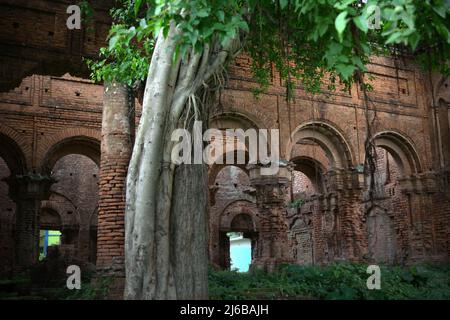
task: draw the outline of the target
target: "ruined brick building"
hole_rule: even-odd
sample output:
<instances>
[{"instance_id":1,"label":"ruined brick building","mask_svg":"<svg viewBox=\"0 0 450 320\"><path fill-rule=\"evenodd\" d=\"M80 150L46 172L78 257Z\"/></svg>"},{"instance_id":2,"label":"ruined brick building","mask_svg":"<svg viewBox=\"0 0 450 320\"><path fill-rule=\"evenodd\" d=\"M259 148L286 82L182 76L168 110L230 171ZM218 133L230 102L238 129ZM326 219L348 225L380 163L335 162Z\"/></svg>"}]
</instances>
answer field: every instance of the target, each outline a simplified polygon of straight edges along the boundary
<instances>
[{"instance_id":1,"label":"ruined brick building","mask_svg":"<svg viewBox=\"0 0 450 320\"><path fill-rule=\"evenodd\" d=\"M448 261L450 250L450 139L449 114L450 98L449 79L424 72L406 57L396 58L374 57L369 69L374 78L370 116L377 115L372 130L372 138L377 147L377 166L374 198L371 202L368 195L368 178L363 171L365 153L366 125L364 98L357 87L313 96L297 86L295 99L288 108L279 77L273 72L270 89L256 99L251 90L257 85L251 77L248 58L243 54L229 67L229 81L221 93L211 117L211 128L275 128L280 130L280 154L284 165L277 176L260 176L259 167L212 165L209 172L210 198L210 257L212 264L225 268L229 266L229 240L226 232L241 232L252 241L252 264L270 269L279 262L292 262L302 264L323 264L335 261L374 261L382 263L408 264L420 261ZM1 0L0 8L0 273L7 274L16 268L33 264L37 259L39 229L61 230L62 234L60 251L97 265L97 269L119 273L123 270L124 214L124 182L132 145L126 133L135 130L122 119L139 119L140 105L136 99L136 109L127 109L127 92L123 87L112 87L105 94L103 86L91 82L82 57L95 57L100 47L104 45L110 22L108 11L111 1L96 1L94 30L68 30L66 26L68 0L29 1L21 0Z\"/></svg>"}]
</instances>

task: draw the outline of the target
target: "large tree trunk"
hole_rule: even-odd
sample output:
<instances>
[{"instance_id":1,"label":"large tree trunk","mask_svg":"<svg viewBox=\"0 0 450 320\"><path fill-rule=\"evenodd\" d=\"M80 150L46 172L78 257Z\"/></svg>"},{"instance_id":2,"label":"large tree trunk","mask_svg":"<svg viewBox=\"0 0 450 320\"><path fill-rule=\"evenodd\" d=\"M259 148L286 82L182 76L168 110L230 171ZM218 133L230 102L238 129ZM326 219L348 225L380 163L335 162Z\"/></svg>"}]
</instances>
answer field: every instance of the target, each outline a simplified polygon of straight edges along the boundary
<instances>
[{"instance_id":1,"label":"large tree trunk","mask_svg":"<svg viewBox=\"0 0 450 320\"><path fill-rule=\"evenodd\" d=\"M210 51L206 44L202 53L191 51L187 58L177 60L173 59L178 30L172 25L166 38L161 33L156 42L147 80L143 102L143 110L127 177L125 236L125 258L126 276L125 299L207 299L207 210L206 173L202 165L187 165L176 168L171 161L172 142L171 133L180 125L182 116L189 117L190 109L186 115L185 105L188 99L192 97L225 62L231 48L216 48Z\"/></svg>"},{"instance_id":2,"label":"large tree trunk","mask_svg":"<svg viewBox=\"0 0 450 320\"><path fill-rule=\"evenodd\" d=\"M177 299L206 299L208 295L208 222L207 205L208 201L207 176L208 173L204 165L183 165L177 168L174 181L174 192L171 221L171 238L173 242L171 247L174 269L174 275Z\"/></svg>"}]
</instances>

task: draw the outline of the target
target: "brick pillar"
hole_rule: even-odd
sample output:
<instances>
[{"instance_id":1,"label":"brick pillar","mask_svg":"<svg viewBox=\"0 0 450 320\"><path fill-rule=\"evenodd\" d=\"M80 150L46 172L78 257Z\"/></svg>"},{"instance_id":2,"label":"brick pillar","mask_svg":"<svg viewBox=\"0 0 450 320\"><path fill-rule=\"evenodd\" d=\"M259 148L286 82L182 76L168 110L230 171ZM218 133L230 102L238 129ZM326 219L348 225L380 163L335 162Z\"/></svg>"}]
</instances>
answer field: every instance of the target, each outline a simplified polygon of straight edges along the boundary
<instances>
[{"instance_id":1,"label":"brick pillar","mask_svg":"<svg viewBox=\"0 0 450 320\"><path fill-rule=\"evenodd\" d=\"M98 227L97 240L97 268L101 273L123 276L124 272L124 223L125 201L125 190L127 170L132 151L134 136L134 100L132 92L129 87L116 83L105 83L104 88L104 94L102 124L101 159L100 166L99 197Z\"/></svg>"},{"instance_id":2,"label":"brick pillar","mask_svg":"<svg viewBox=\"0 0 450 320\"><path fill-rule=\"evenodd\" d=\"M328 193L335 194L339 213L340 229L339 231L342 242L342 259L349 261L362 261L367 254L367 229L364 222L364 211L362 207L364 202L364 196L363 192L364 182L364 174L355 170L339 169L331 170L326 173L327 187Z\"/></svg>"},{"instance_id":3,"label":"brick pillar","mask_svg":"<svg viewBox=\"0 0 450 320\"><path fill-rule=\"evenodd\" d=\"M288 186L291 174L287 167L281 167L278 174L273 176L261 175L260 166L252 166L250 169L250 181L256 190L257 204L258 208L261 213L261 226L259 232L258 246L252 266L253 267L261 268L268 271L273 271L281 263L294 262L290 253L288 239L288 228L286 218L286 207L285 200L289 191Z\"/></svg>"},{"instance_id":4,"label":"brick pillar","mask_svg":"<svg viewBox=\"0 0 450 320\"><path fill-rule=\"evenodd\" d=\"M49 177L31 173L26 175L18 175L7 179L9 186L9 193L11 198L16 204L15 248L15 270L20 271L28 267L37 262L39 254L39 213L42 200L48 199L50 187L55 181Z\"/></svg>"}]
</instances>

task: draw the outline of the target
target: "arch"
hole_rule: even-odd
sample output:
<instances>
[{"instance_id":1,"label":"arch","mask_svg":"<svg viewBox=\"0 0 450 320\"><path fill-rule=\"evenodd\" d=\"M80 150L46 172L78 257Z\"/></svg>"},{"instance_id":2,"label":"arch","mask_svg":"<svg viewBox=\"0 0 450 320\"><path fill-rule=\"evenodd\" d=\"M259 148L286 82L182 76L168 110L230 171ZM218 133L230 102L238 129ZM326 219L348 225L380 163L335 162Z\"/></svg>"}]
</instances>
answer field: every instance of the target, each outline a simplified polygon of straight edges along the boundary
<instances>
[{"instance_id":1,"label":"arch","mask_svg":"<svg viewBox=\"0 0 450 320\"><path fill-rule=\"evenodd\" d=\"M16 131L8 126L0 124L0 156L5 162L10 170L11 174L22 174L26 172L28 167L29 167L27 162L26 153L31 154L31 148L27 146L25 139Z\"/></svg>"},{"instance_id":2,"label":"arch","mask_svg":"<svg viewBox=\"0 0 450 320\"><path fill-rule=\"evenodd\" d=\"M418 154L413 144L410 139L403 135L397 132L393 131L383 131L378 133L373 137L373 141L375 146L383 148L389 152L396 162L399 167L401 171L402 175L410 175L422 172L422 168Z\"/></svg>"},{"instance_id":3,"label":"arch","mask_svg":"<svg viewBox=\"0 0 450 320\"><path fill-rule=\"evenodd\" d=\"M317 160L307 156L297 156L299 157L292 158L291 161L293 164L293 168L295 171L299 171L303 173L312 183L314 187L317 192L322 193L323 191L323 183L322 179L323 175L326 171L324 165Z\"/></svg>"},{"instance_id":4,"label":"arch","mask_svg":"<svg viewBox=\"0 0 450 320\"><path fill-rule=\"evenodd\" d=\"M228 232L243 232L246 236L244 237L251 239L252 243L252 258L259 238L259 232L261 229L256 204L251 201L243 199L229 201L229 202L224 205L222 209L215 214L212 218L213 224L210 220L210 239L209 246L211 262L221 268L226 268L230 267L230 240L228 236ZM234 220L240 216L244 222L248 222L239 230L232 230Z\"/></svg>"},{"instance_id":5,"label":"arch","mask_svg":"<svg viewBox=\"0 0 450 320\"><path fill-rule=\"evenodd\" d=\"M226 129L242 129L246 130L250 128L258 129L261 128L265 128L262 124L253 117L241 111L227 111L218 113L211 116L209 122L209 128Z\"/></svg>"},{"instance_id":6,"label":"arch","mask_svg":"<svg viewBox=\"0 0 450 320\"><path fill-rule=\"evenodd\" d=\"M39 221L40 223L39 228L41 229L54 230L62 230L63 226L62 219L58 211L48 207L43 207L45 208L41 208Z\"/></svg>"},{"instance_id":7,"label":"arch","mask_svg":"<svg viewBox=\"0 0 450 320\"><path fill-rule=\"evenodd\" d=\"M231 166L237 167L243 171L249 176L249 172L246 164L225 164L227 163L220 164L214 163L214 164L210 166L208 173L208 184L209 186L213 186L219 173L226 167ZM245 151L245 161L247 164L249 158L248 153L249 152ZM225 153L223 154L224 160L225 163L226 161L226 156L231 153ZM234 159L236 159L237 150L234 153Z\"/></svg>"},{"instance_id":8,"label":"arch","mask_svg":"<svg viewBox=\"0 0 450 320\"><path fill-rule=\"evenodd\" d=\"M316 142L325 152L331 163L334 168L343 169L350 169L354 167L353 163L355 162L349 145L341 132L335 128L337 127L324 121L309 121L297 127L292 133L291 138L286 147L286 156L290 158L294 145L298 142L304 139Z\"/></svg>"},{"instance_id":9,"label":"arch","mask_svg":"<svg viewBox=\"0 0 450 320\"><path fill-rule=\"evenodd\" d=\"M239 215L246 215L250 217L253 224L252 229L254 230L247 230L250 231L257 232L260 228L260 223L258 218L258 214L255 207L256 205L250 201L244 200L236 200L238 201L233 201L225 206L220 217L220 230L225 231L232 231L232 223L235 218Z\"/></svg>"},{"instance_id":10,"label":"arch","mask_svg":"<svg viewBox=\"0 0 450 320\"><path fill-rule=\"evenodd\" d=\"M64 195L54 191L52 191L49 199L41 201L41 211L46 210L50 210L58 212L61 218L61 222L63 227L70 226L79 226L81 221L80 215L76 207L69 198ZM71 214L69 215L69 211Z\"/></svg>"},{"instance_id":11,"label":"arch","mask_svg":"<svg viewBox=\"0 0 450 320\"><path fill-rule=\"evenodd\" d=\"M86 156L96 163L98 167L100 164L100 135L98 131L91 129L75 128L77 129L67 129L55 135L41 144L38 152L41 156L41 167L44 172L50 172L58 160L63 157L70 154L78 154Z\"/></svg>"},{"instance_id":12,"label":"arch","mask_svg":"<svg viewBox=\"0 0 450 320\"><path fill-rule=\"evenodd\" d=\"M258 142L260 138L265 138L258 135L258 130L261 129L267 128L267 127L250 115L241 111L236 111L227 111L220 113L214 115L210 117L209 127L221 130L232 129L241 129L245 132L249 129L255 129L257 132ZM262 142L267 145L269 152L272 145L268 145L268 141L270 141L271 130L267 130L267 141ZM247 149L247 138L244 144Z\"/></svg>"}]
</instances>

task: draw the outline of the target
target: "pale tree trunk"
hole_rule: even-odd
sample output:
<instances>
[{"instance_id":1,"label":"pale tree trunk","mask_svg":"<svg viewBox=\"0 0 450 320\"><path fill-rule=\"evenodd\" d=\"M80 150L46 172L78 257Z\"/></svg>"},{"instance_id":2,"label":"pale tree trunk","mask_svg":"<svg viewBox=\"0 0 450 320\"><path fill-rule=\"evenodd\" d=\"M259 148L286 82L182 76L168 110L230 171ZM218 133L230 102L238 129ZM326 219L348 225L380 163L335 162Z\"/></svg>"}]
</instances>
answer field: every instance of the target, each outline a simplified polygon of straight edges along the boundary
<instances>
[{"instance_id":1,"label":"pale tree trunk","mask_svg":"<svg viewBox=\"0 0 450 320\"><path fill-rule=\"evenodd\" d=\"M212 50L206 44L202 53L191 52L185 59L174 60L175 41L178 30L172 25L166 38L161 33L157 39L148 75L143 102L143 110L130 164L127 179L125 230L125 258L126 276L125 299L206 299L208 294L207 289L207 210L206 174L203 165L185 165L175 168L171 161L171 153L173 144L170 140L173 130L179 126L181 117L186 115L185 104L224 64L235 41L224 48Z\"/></svg>"}]
</instances>

